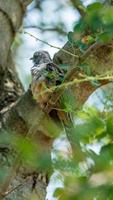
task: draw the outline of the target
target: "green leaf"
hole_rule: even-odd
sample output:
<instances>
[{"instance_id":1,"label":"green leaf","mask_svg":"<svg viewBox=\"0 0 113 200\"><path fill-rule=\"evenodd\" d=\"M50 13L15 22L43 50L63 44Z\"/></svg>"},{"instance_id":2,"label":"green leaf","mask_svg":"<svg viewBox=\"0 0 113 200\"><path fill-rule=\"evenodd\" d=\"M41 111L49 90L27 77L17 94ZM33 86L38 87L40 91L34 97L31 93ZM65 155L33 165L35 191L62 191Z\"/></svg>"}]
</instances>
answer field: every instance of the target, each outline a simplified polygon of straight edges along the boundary
<instances>
[{"instance_id":1,"label":"green leaf","mask_svg":"<svg viewBox=\"0 0 113 200\"><path fill-rule=\"evenodd\" d=\"M79 65L81 69L85 72L86 75L91 76L92 74L92 70L90 66L86 63L82 63Z\"/></svg>"},{"instance_id":2,"label":"green leaf","mask_svg":"<svg viewBox=\"0 0 113 200\"><path fill-rule=\"evenodd\" d=\"M54 197L59 197L62 193L63 191L64 193L64 189L62 188L57 188L54 193Z\"/></svg>"},{"instance_id":3,"label":"green leaf","mask_svg":"<svg viewBox=\"0 0 113 200\"><path fill-rule=\"evenodd\" d=\"M37 163L36 165L38 159L37 154L38 156L38 148L36 144L31 140L31 141L26 138L20 137L16 138L18 139L15 138L14 145L20 154L21 156L22 161L26 164L33 166L34 166L36 167Z\"/></svg>"},{"instance_id":4,"label":"green leaf","mask_svg":"<svg viewBox=\"0 0 113 200\"><path fill-rule=\"evenodd\" d=\"M104 32L100 34L97 36L97 41L101 42L106 43L113 37L111 33L112 32Z\"/></svg>"},{"instance_id":5,"label":"green leaf","mask_svg":"<svg viewBox=\"0 0 113 200\"><path fill-rule=\"evenodd\" d=\"M64 64L59 64L59 67L65 72L63 73L67 73L67 72L69 68L69 64L68 64L62 63Z\"/></svg>"},{"instance_id":6,"label":"green leaf","mask_svg":"<svg viewBox=\"0 0 113 200\"><path fill-rule=\"evenodd\" d=\"M86 111L80 112L78 116L80 117L79 119L83 120L82 123L76 125L75 128L75 138L76 138L81 141L81 140L87 143L92 140L103 134L104 131L105 133L105 124L103 120L103 119L100 118L99 114L95 109L91 108L87 108Z\"/></svg>"},{"instance_id":7,"label":"green leaf","mask_svg":"<svg viewBox=\"0 0 113 200\"><path fill-rule=\"evenodd\" d=\"M90 81L92 86L97 87L101 86L101 83L97 80L93 80L91 81Z\"/></svg>"},{"instance_id":8,"label":"green leaf","mask_svg":"<svg viewBox=\"0 0 113 200\"><path fill-rule=\"evenodd\" d=\"M101 11L99 10L103 8L103 4L100 3L100 2L97 2L93 3L87 6L87 11L93 13L91 12L95 12L99 11Z\"/></svg>"},{"instance_id":9,"label":"green leaf","mask_svg":"<svg viewBox=\"0 0 113 200\"><path fill-rule=\"evenodd\" d=\"M113 135L113 114L112 114L109 116L108 117L106 121L106 124L107 132L109 135Z\"/></svg>"},{"instance_id":10,"label":"green leaf","mask_svg":"<svg viewBox=\"0 0 113 200\"><path fill-rule=\"evenodd\" d=\"M104 158L103 160L109 163L108 164L110 164L110 161L113 161L113 144L109 144L102 147L101 152L100 152L101 158ZM107 163L106 163L107 164ZM112 164L113 164L113 163Z\"/></svg>"},{"instance_id":11,"label":"green leaf","mask_svg":"<svg viewBox=\"0 0 113 200\"><path fill-rule=\"evenodd\" d=\"M75 24L74 29L74 33L82 33L80 32L84 31L87 26L87 25L84 20L84 18L82 18Z\"/></svg>"},{"instance_id":12,"label":"green leaf","mask_svg":"<svg viewBox=\"0 0 113 200\"><path fill-rule=\"evenodd\" d=\"M95 42L95 38L93 36L89 35L87 36L88 44L91 44Z\"/></svg>"},{"instance_id":13,"label":"green leaf","mask_svg":"<svg viewBox=\"0 0 113 200\"><path fill-rule=\"evenodd\" d=\"M75 43L77 47L78 45L78 47L82 53L83 52L89 47L89 44L86 44L81 41L82 40L77 40Z\"/></svg>"},{"instance_id":14,"label":"green leaf","mask_svg":"<svg viewBox=\"0 0 113 200\"><path fill-rule=\"evenodd\" d=\"M113 7L104 7L101 13L101 19L104 25L106 25L113 24Z\"/></svg>"},{"instance_id":15,"label":"green leaf","mask_svg":"<svg viewBox=\"0 0 113 200\"><path fill-rule=\"evenodd\" d=\"M65 112L74 112L76 104L75 101L75 97L72 92L71 89L67 88L69 89L65 89L65 90L61 98L60 99L60 103L63 110L64 108Z\"/></svg>"}]
</instances>

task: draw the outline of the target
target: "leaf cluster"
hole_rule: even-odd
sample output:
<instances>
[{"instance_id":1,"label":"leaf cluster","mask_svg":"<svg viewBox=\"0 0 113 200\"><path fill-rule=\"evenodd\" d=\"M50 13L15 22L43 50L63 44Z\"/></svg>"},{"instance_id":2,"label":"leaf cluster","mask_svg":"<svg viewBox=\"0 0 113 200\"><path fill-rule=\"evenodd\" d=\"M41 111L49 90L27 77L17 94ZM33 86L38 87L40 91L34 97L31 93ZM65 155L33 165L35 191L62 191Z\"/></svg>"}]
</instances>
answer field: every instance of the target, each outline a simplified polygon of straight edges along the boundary
<instances>
[{"instance_id":1,"label":"leaf cluster","mask_svg":"<svg viewBox=\"0 0 113 200\"><path fill-rule=\"evenodd\" d=\"M74 45L77 45L79 48L81 52L85 51L90 45L97 41L98 42L106 43L107 42L111 40L113 35L113 6L105 5L104 4L99 2L95 2L87 6L86 10L86 14L85 16L80 18L80 20L76 23L74 27L73 32L69 32L68 37L69 42Z\"/></svg>"}]
</instances>

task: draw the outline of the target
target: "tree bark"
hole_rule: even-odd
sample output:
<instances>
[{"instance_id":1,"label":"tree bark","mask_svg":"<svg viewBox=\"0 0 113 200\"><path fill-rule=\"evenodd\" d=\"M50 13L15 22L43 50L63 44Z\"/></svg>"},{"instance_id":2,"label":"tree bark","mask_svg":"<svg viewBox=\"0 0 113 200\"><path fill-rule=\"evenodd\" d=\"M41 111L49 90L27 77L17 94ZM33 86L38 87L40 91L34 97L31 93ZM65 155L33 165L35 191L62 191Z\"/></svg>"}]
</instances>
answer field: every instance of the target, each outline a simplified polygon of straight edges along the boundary
<instances>
[{"instance_id":1,"label":"tree bark","mask_svg":"<svg viewBox=\"0 0 113 200\"><path fill-rule=\"evenodd\" d=\"M26 104L26 99L28 103L26 108L31 109L28 97L31 101L30 91L25 96L25 102L24 99L24 94L22 97L24 90L22 85L18 77L13 60L12 61L11 48L12 42L13 42L17 31L21 25L22 21L25 12L26 6L33 0L5 0L7 1L0 0L0 95L0 135L2 139L2 133L7 140L10 134L18 134L26 135L31 124L30 120L31 114L29 116L29 120L25 122L22 118L23 109L24 107L23 103ZM33 182L33 178L32 173L27 177L23 177L23 169L18 170L18 164L14 169L15 154L13 155L12 151L10 151L9 143L6 143L1 140L0 145L0 174L4 172L4 178L0 180L0 199L24 199L29 198L29 200L32 196L36 196L38 200L39 199L45 199L46 191L46 183L42 182L42 180L37 180L36 190L32 192ZM18 108L19 104L15 102L22 96L21 101L21 112ZM4 152L7 152L5 156L7 159L4 160ZM38 107L35 111L39 112ZM28 109L26 113L28 116ZM10 160L12 157L12 163ZM34 102L32 102L32 103L34 106ZM33 115L37 113L32 113ZM24 115L25 119L27 117ZM48 137L44 140L46 141ZM34 108L36 108L36 104Z\"/></svg>"},{"instance_id":2,"label":"tree bark","mask_svg":"<svg viewBox=\"0 0 113 200\"><path fill-rule=\"evenodd\" d=\"M6 1L0 0L0 59L0 116L0 134L7 138L10 136L21 135L28 138L32 139L41 147L41 151L48 152L50 153L53 139L58 136L61 131L56 122L47 113L43 112L35 102L32 97L31 91L29 89L25 94L22 86L15 69L11 54L11 46L15 36L16 32L20 27L25 10L26 6L32 1L30 0L8 0ZM14 199L18 200L27 198L30 199L34 198L41 199L45 199L47 183L43 180L38 178L37 179L35 190L32 190L34 182L33 181L33 170L27 177L23 176L25 169L29 171L29 169L22 167L20 160L14 165L15 161L18 157L13 156L12 152L10 149L9 144L7 140L2 144L0 146L1 155L0 160L0 164L1 170L5 170L6 176L0 183L0 199L4 198L10 200ZM104 73L108 71L108 67L111 70L113 66L113 58L110 56L112 51L112 43L102 46L90 52L85 61L90 67L93 75ZM85 73L82 69L78 70L79 64L80 64L79 59L69 55L65 53L61 49L54 57L54 62L57 64L68 64L69 70L74 67L75 71L74 77L80 77L79 73ZM77 106L76 104L77 109L85 102L90 95L96 88L92 86L91 82L86 82L77 84L72 87L75 93ZM79 56L82 56L78 48L74 46L67 42L63 48L68 51ZM9 166L8 161L3 159L3 154L5 149L9 149L7 153L8 160L13 159ZM101 86L109 81L100 81ZM48 124L49 123L53 129L49 129ZM55 128L58 131L54 133Z\"/></svg>"}]
</instances>

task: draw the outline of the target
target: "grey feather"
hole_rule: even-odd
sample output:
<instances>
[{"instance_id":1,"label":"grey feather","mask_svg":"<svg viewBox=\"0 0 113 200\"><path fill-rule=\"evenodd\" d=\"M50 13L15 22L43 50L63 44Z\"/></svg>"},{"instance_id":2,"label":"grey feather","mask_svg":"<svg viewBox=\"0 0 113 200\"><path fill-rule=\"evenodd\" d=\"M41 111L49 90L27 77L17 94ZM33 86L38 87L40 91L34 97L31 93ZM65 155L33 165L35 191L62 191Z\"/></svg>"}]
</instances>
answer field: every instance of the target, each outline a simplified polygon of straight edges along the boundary
<instances>
[{"instance_id":1,"label":"grey feather","mask_svg":"<svg viewBox=\"0 0 113 200\"><path fill-rule=\"evenodd\" d=\"M63 79L64 75L64 74L60 68L55 64L53 63L51 58L50 57L49 53L45 51L37 51L37 53L36 51L31 59L32 60L33 60L34 65L31 69L32 79L33 81L37 81L37 80L41 81L46 79L48 82L49 83L54 84L52 85L56 85L60 84L62 79Z\"/></svg>"}]
</instances>

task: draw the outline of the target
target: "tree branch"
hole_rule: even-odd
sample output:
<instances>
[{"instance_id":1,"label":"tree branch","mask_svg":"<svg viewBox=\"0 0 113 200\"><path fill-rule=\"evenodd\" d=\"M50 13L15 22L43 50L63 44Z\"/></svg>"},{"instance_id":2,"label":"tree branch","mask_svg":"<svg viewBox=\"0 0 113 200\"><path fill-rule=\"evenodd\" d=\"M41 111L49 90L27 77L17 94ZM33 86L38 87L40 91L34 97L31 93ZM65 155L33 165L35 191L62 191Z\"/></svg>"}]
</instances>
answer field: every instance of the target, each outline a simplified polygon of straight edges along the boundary
<instances>
[{"instance_id":1,"label":"tree branch","mask_svg":"<svg viewBox=\"0 0 113 200\"><path fill-rule=\"evenodd\" d=\"M24 9L26 9L26 7L34 0L19 0L23 6Z\"/></svg>"},{"instance_id":2,"label":"tree branch","mask_svg":"<svg viewBox=\"0 0 113 200\"><path fill-rule=\"evenodd\" d=\"M82 55L80 58L80 62L83 62L93 51L94 49L94 51L98 49L99 47L103 46L103 43L96 42L90 46Z\"/></svg>"},{"instance_id":3,"label":"tree branch","mask_svg":"<svg viewBox=\"0 0 113 200\"><path fill-rule=\"evenodd\" d=\"M86 13L86 9L83 5L83 3L79 0L70 0L72 4L78 11L82 17L84 17Z\"/></svg>"},{"instance_id":4,"label":"tree branch","mask_svg":"<svg viewBox=\"0 0 113 200\"><path fill-rule=\"evenodd\" d=\"M71 79L72 81L74 77L79 78L79 73L81 72L80 68L77 67L92 53L92 51L97 49L103 45L102 43L98 43L96 42L88 48L80 58L76 61L76 65L66 74L64 81L64 83L70 81ZM58 100L64 91L65 90L65 86L63 89L63 87L61 88L59 90L59 88L55 90L52 94L50 99L45 108L45 112L49 113L50 112L52 108L51 105L55 105Z\"/></svg>"},{"instance_id":5,"label":"tree branch","mask_svg":"<svg viewBox=\"0 0 113 200\"><path fill-rule=\"evenodd\" d=\"M7 133L11 135L9 136L17 134L17 136L21 135L27 138L34 138L37 143L38 147L42 147L43 152L49 153L50 152L53 139L60 134L61 130L57 124L48 115L42 111L38 105L34 101L30 90L29 89L11 109L4 113L2 111L2 126L0 132L1 133ZM1 187L1 193L0 198L1 200L3 196L4 194L4 197L8 190L8 188L12 181L15 177L15 173L16 173L20 166L21 159L21 155L17 153L17 156L12 166L11 171L4 181L3 185ZM48 127L52 127L51 129Z\"/></svg>"},{"instance_id":6,"label":"tree branch","mask_svg":"<svg viewBox=\"0 0 113 200\"><path fill-rule=\"evenodd\" d=\"M104 3L106 5L113 5L113 1L111 0L105 0Z\"/></svg>"},{"instance_id":7,"label":"tree branch","mask_svg":"<svg viewBox=\"0 0 113 200\"><path fill-rule=\"evenodd\" d=\"M35 41L39 41L53 48L63 51L63 52L76 58L78 58L78 55L76 55L68 51L57 46L51 44L37 37L36 37L32 34L26 31L22 32L19 33L29 34L27 35L29 35L35 39L37 40Z\"/></svg>"},{"instance_id":8,"label":"tree branch","mask_svg":"<svg viewBox=\"0 0 113 200\"><path fill-rule=\"evenodd\" d=\"M39 26L31 25L27 26L27 25L23 27L24 29L33 28L38 29L43 32L57 32L61 34L66 36L67 34L68 33L59 27L48 28L44 28Z\"/></svg>"},{"instance_id":9,"label":"tree branch","mask_svg":"<svg viewBox=\"0 0 113 200\"><path fill-rule=\"evenodd\" d=\"M60 132L61 131L56 124L57 123L53 121L48 114L52 109L53 108L51 102L51 100L55 104L62 94L65 88L61 88L59 89L54 91L52 95L50 100L45 108L43 112L40 108L34 101L30 90L28 90L12 108L4 114L2 112L3 119L1 120L5 123L2 124L1 132L3 131L7 131L11 133L12 134L14 133L18 135L21 134L25 136L31 137L32 134L33 136L37 138L38 142L42 144L42 141L40 141L40 135L44 135L47 139L47 141L46 145L42 145L44 149L44 147L48 149L52 148L51 147L51 142ZM65 79L64 83L74 79L73 78L73 77L77 77L76 78L80 76L80 70L77 66L86 59L92 52L93 51L98 49L102 44L99 46L95 43L87 50L86 51L80 58L76 60L76 66L69 71L65 78ZM95 88L91 86L88 82L83 86L82 82L76 86L76 97L79 103L80 101L84 102L91 92L95 90ZM55 127L51 130L50 128L48 131L48 124L50 124ZM57 133L54 134L53 130L57 130ZM7 187L3 190L7 191ZM9 178L7 182L10 182Z\"/></svg>"}]
</instances>

